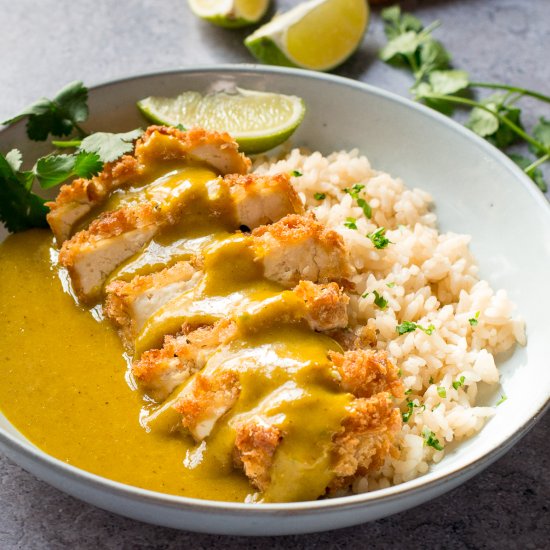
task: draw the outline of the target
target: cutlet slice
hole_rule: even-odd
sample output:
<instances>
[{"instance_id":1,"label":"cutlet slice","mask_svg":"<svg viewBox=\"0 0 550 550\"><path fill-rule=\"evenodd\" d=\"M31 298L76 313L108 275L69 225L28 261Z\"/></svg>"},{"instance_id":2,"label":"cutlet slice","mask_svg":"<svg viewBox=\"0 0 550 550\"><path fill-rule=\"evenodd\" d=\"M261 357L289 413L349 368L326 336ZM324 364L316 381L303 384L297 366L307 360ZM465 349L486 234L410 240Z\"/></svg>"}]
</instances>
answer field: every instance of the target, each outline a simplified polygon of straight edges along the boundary
<instances>
[{"instance_id":1,"label":"cutlet slice","mask_svg":"<svg viewBox=\"0 0 550 550\"><path fill-rule=\"evenodd\" d=\"M259 227L252 232L257 256L263 263L265 277L286 287L293 287L302 280L318 282L325 282L344 279L350 272L347 253L342 237L336 232L327 228L316 220L313 214L303 216L290 214L281 219L276 223Z\"/></svg>"},{"instance_id":2,"label":"cutlet slice","mask_svg":"<svg viewBox=\"0 0 550 550\"><path fill-rule=\"evenodd\" d=\"M220 315L220 320L213 325L200 328L189 333L190 325L183 325L184 333L174 337L170 335L165 337L163 349L152 349L145 351L132 367L133 376L146 393L157 399L163 399L168 395L180 384L187 379L191 361L195 361L195 353L201 351L201 358L197 361L200 366L191 368L192 372L198 370L203 366L208 353L214 353L219 347L228 343L238 337L240 328L237 322L225 319ZM302 283L293 291L297 299L296 304L301 306L296 312L297 320L304 319L312 329L322 331L344 326L348 323L347 310L348 298L336 283L317 285L310 283ZM108 309L107 313L115 323L120 319L124 321L123 331L132 326L132 320L128 321L128 313L124 309L124 305L119 303L122 309ZM307 298L303 298L304 286L307 286ZM175 330L182 330L182 322ZM280 321L281 317L277 316L274 320ZM286 316L282 321L289 322ZM282 311L277 311L276 315L280 315ZM227 318L235 317L235 313ZM250 323L254 325L253 318Z\"/></svg>"},{"instance_id":3,"label":"cutlet slice","mask_svg":"<svg viewBox=\"0 0 550 550\"><path fill-rule=\"evenodd\" d=\"M192 262L182 261L170 267L152 274L134 277L130 282L115 280L107 286L104 312L118 328L123 342L132 344L134 339L150 316L167 302L176 296L185 292L197 284L201 274Z\"/></svg>"},{"instance_id":4,"label":"cutlet slice","mask_svg":"<svg viewBox=\"0 0 550 550\"><path fill-rule=\"evenodd\" d=\"M59 258L60 264L68 269L77 297L83 301L89 301L98 296L107 277L123 262L141 250L144 245L163 229L174 226L180 222L191 212L196 200L196 191L190 191L174 197L165 203L150 202L126 206L111 212L105 212L87 228L63 243ZM222 179L213 180L205 184L208 200L212 205L213 215L234 214L236 227L243 225L254 227L255 219L264 221L267 215L275 217L268 222L275 221L288 213L287 207L293 211L302 205L295 202L295 191L289 183L289 175L251 176L244 182L240 182L231 177L229 183ZM260 187L265 190L260 194L256 191ZM240 211L243 218L237 217Z\"/></svg>"},{"instance_id":5,"label":"cutlet slice","mask_svg":"<svg viewBox=\"0 0 550 550\"><path fill-rule=\"evenodd\" d=\"M392 396L403 397L403 386L397 376L397 369L384 353L358 351L341 354L331 353L331 358L338 360L337 370L342 374L341 388L355 396L346 408L346 413L341 425L341 430L332 435L331 466L332 480L327 488L331 491L351 484L355 478L379 469L390 452L396 435L400 430L402 422L400 411L393 404ZM234 463L242 468L254 486L264 493L269 489L271 482L271 471L277 456L276 451L287 435L283 427L271 418L256 413L237 424L234 453Z\"/></svg>"},{"instance_id":6,"label":"cutlet slice","mask_svg":"<svg viewBox=\"0 0 550 550\"><path fill-rule=\"evenodd\" d=\"M150 126L136 142L133 155L125 155L114 162L106 163L102 172L89 179L80 178L62 187L55 201L46 204L50 209L47 219L59 246L72 235L74 226L94 208L104 203L114 190L145 182L155 173L154 167L162 163L173 163L191 161L203 163L212 166L221 174L246 174L250 167L250 160L238 151L238 144L226 133L213 132L197 128L186 131L160 126Z\"/></svg>"}]
</instances>

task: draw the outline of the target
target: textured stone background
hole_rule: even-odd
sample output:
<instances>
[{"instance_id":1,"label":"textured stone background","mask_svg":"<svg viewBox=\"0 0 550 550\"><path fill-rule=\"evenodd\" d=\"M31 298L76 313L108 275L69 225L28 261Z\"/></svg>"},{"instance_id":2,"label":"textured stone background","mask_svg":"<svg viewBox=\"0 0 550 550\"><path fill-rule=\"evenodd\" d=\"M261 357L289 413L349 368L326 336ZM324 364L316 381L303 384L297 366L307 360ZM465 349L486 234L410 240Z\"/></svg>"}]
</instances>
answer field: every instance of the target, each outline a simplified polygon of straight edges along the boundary
<instances>
[{"instance_id":1,"label":"textured stone background","mask_svg":"<svg viewBox=\"0 0 550 550\"><path fill-rule=\"evenodd\" d=\"M273 538L248 538L207 536L151 526L113 515L78 501L35 479L6 459L0 456L0 549L71 548L255 548L464 548L537 549L548 548L550 537L550 447L548 441L550 418L549 414L508 455L463 486L419 508L362 526L322 534ZM89 84L145 72L223 62L251 62L241 42L247 31L223 31L193 18L184 0L95 0L0 0L0 98L0 120L7 118L33 99L53 93L64 83L77 78ZM466 69L478 80L516 83L550 94L550 0L420 0L402 3L427 23L438 18L444 26L436 33L453 54L455 66ZM375 53L383 42L382 27L376 10L361 49L336 72L406 95L410 77L377 61ZM524 121L528 127L541 113L550 118L549 109L527 102ZM294 2L278 1L276 6L285 8Z\"/></svg>"}]
</instances>

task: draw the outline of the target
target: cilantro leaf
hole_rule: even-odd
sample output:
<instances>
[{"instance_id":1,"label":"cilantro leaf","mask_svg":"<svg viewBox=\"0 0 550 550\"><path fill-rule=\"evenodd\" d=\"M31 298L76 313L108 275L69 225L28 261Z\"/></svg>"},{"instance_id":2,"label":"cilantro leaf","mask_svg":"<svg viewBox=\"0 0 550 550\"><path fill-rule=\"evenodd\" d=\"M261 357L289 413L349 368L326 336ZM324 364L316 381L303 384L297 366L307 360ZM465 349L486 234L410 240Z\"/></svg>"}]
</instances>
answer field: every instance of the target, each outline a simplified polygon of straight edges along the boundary
<instances>
[{"instance_id":1,"label":"cilantro leaf","mask_svg":"<svg viewBox=\"0 0 550 550\"><path fill-rule=\"evenodd\" d=\"M550 152L550 120L548 120L544 117L540 117L539 122L534 126L533 131L533 137L547 148L545 149L537 148L530 144L530 151L537 155L541 156Z\"/></svg>"},{"instance_id":2,"label":"cilantro leaf","mask_svg":"<svg viewBox=\"0 0 550 550\"><path fill-rule=\"evenodd\" d=\"M326 194L324 193L315 192L314 195L315 200L316 200L320 201L325 199L326 198Z\"/></svg>"},{"instance_id":3,"label":"cilantro leaf","mask_svg":"<svg viewBox=\"0 0 550 550\"><path fill-rule=\"evenodd\" d=\"M46 216L48 209L44 204L45 200L31 192L33 177L32 172L20 172L14 169L14 165L20 166L20 153L11 151L5 157L0 153L0 219L10 232L16 232L35 227L47 227Z\"/></svg>"},{"instance_id":4,"label":"cilantro leaf","mask_svg":"<svg viewBox=\"0 0 550 550\"><path fill-rule=\"evenodd\" d=\"M421 21L411 14L407 13L402 15L400 7L397 5L382 10L381 15L384 22L384 31L388 39L394 38L400 34L410 31L419 32L422 30L423 26Z\"/></svg>"},{"instance_id":5,"label":"cilantro leaf","mask_svg":"<svg viewBox=\"0 0 550 550\"><path fill-rule=\"evenodd\" d=\"M431 324L427 327L423 327L423 326L414 322L408 321L403 321L402 323L396 326L396 332L400 335L406 334L406 333L415 331L416 329L420 329L428 335L432 335L435 329L434 324Z\"/></svg>"},{"instance_id":6,"label":"cilantro leaf","mask_svg":"<svg viewBox=\"0 0 550 550\"><path fill-rule=\"evenodd\" d=\"M292 176L297 177L301 177L303 175L300 171L296 170L292 170L291 173Z\"/></svg>"},{"instance_id":7,"label":"cilantro leaf","mask_svg":"<svg viewBox=\"0 0 550 550\"><path fill-rule=\"evenodd\" d=\"M546 192L548 188L542 172L539 167L528 174L541 190L542 192ZM507 154L518 166L524 170L529 167L533 163L530 159L524 156L513 153Z\"/></svg>"},{"instance_id":8,"label":"cilantro leaf","mask_svg":"<svg viewBox=\"0 0 550 550\"><path fill-rule=\"evenodd\" d=\"M8 163L14 172L19 171L22 163L22 156L21 152L17 149L13 149L5 155L5 159Z\"/></svg>"},{"instance_id":9,"label":"cilantro leaf","mask_svg":"<svg viewBox=\"0 0 550 550\"><path fill-rule=\"evenodd\" d=\"M59 185L71 177L77 176L87 178L98 173L102 169L103 165L97 154L83 151L75 155L50 155L40 158L34 166L33 171L41 187L47 189Z\"/></svg>"},{"instance_id":10,"label":"cilantro leaf","mask_svg":"<svg viewBox=\"0 0 550 550\"><path fill-rule=\"evenodd\" d=\"M474 316L474 317L468 319L470 325L473 326L477 326L480 313L480 311L477 311Z\"/></svg>"},{"instance_id":11,"label":"cilantro leaf","mask_svg":"<svg viewBox=\"0 0 550 550\"><path fill-rule=\"evenodd\" d=\"M443 70L448 68L450 63L450 55L440 42L432 38L430 38L422 43L418 52L420 64L420 68L419 72L423 75L436 70Z\"/></svg>"},{"instance_id":12,"label":"cilantro leaf","mask_svg":"<svg viewBox=\"0 0 550 550\"><path fill-rule=\"evenodd\" d=\"M388 301L375 290L374 289L373 293L375 297L374 302L374 304L378 306L381 309L386 309L388 305Z\"/></svg>"},{"instance_id":13,"label":"cilantro leaf","mask_svg":"<svg viewBox=\"0 0 550 550\"><path fill-rule=\"evenodd\" d=\"M442 386L438 386L437 388L437 392L440 397L442 398L446 398L446 388Z\"/></svg>"},{"instance_id":14,"label":"cilantro leaf","mask_svg":"<svg viewBox=\"0 0 550 550\"><path fill-rule=\"evenodd\" d=\"M456 381L452 382L452 385L455 390L464 385L465 381L465 377L463 376L462 376Z\"/></svg>"},{"instance_id":15,"label":"cilantro leaf","mask_svg":"<svg viewBox=\"0 0 550 550\"><path fill-rule=\"evenodd\" d=\"M372 233L366 235L377 249L382 249L387 248L388 244L392 244L391 242L385 235L386 230L385 227L381 227Z\"/></svg>"},{"instance_id":16,"label":"cilantro leaf","mask_svg":"<svg viewBox=\"0 0 550 550\"><path fill-rule=\"evenodd\" d=\"M67 85L58 92L53 99L41 98L25 108L19 114L3 123L8 125L27 118L27 134L30 139L37 141L45 141L50 133L55 136L68 136L76 127L79 131L78 124L88 118L88 108L87 104L88 90L79 80Z\"/></svg>"},{"instance_id":17,"label":"cilantro leaf","mask_svg":"<svg viewBox=\"0 0 550 550\"><path fill-rule=\"evenodd\" d=\"M356 218L351 217L347 217L344 223L344 226L348 227L346 228L357 230L356 219Z\"/></svg>"},{"instance_id":18,"label":"cilantro leaf","mask_svg":"<svg viewBox=\"0 0 550 550\"><path fill-rule=\"evenodd\" d=\"M133 142L140 137L143 132L140 128L124 133L117 133L97 132L83 139L80 145L80 149L89 153L96 153L103 163L112 162L124 154L133 150Z\"/></svg>"},{"instance_id":19,"label":"cilantro leaf","mask_svg":"<svg viewBox=\"0 0 550 550\"><path fill-rule=\"evenodd\" d=\"M426 445L434 448L439 451L443 450L443 446L440 444L439 440L435 437L435 433L430 430L427 428L425 428L422 433Z\"/></svg>"},{"instance_id":20,"label":"cilantro leaf","mask_svg":"<svg viewBox=\"0 0 550 550\"><path fill-rule=\"evenodd\" d=\"M409 56L413 56L421 43L422 39L416 31L408 31L393 38L381 49L379 56L382 61L389 63L406 63Z\"/></svg>"},{"instance_id":21,"label":"cilantro leaf","mask_svg":"<svg viewBox=\"0 0 550 550\"><path fill-rule=\"evenodd\" d=\"M456 93L468 87L469 83L468 73L461 70L438 70L430 72L428 79L431 89L435 94L442 95L447 95Z\"/></svg>"},{"instance_id":22,"label":"cilantro leaf","mask_svg":"<svg viewBox=\"0 0 550 550\"><path fill-rule=\"evenodd\" d=\"M499 400L496 404L495 406L498 406L507 400L507 396L504 394L502 394L500 399Z\"/></svg>"}]
</instances>

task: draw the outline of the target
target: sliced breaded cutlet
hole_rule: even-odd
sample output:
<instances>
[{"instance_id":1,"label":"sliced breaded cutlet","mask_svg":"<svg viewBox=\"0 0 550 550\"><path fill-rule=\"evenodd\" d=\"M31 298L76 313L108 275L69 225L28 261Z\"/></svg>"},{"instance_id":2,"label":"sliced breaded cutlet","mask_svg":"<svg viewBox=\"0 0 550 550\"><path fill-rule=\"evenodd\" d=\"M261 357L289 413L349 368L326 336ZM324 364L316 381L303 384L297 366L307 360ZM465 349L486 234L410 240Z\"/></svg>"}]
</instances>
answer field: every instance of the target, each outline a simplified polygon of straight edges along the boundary
<instances>
[{"instance_id":1,"label":"sliced breaded cutlet","mask_svg":"<svg viewBox=\"0 0 550 550\"><path fill-rule=\"evenodd\" d=\"M332 472L334 477L327 489L331 491L350 485L356 477L365 475L380 468L391 449L395 436L399 432L402 423L400 411L392 403L392 397L403 397L403 387L397 376L397 370L385 352L361 351L342 355L342 362L358 363L347 371L348 376L342 382L342 389L351 387L356 391L350 392L357 397L350 401L339 431L332 436ZM271 483L271 469L276 457L276 451L285 438L284 429L272 418L255 415L244 419L236 427L234 458L236 465L242 468L249 479L258 489L265 492ZM376 371L380 385L373 384L369 377L359 373L362 365L370 365L369 370ZM386 386L386 390L378 391L382 386ZM354 379L352 373L358 374L358 378ZM381 364L377 367L373 365L377 362Z\"/></svg>"},{"instance_id":2,"label":"sliced breaded cutlet","mask_svg":"<svg viewBox=\"0 0 550 550\"><path fill-rule=\"evenodd\" d=\"M191 332L187 326L182 327L182 332L179 336L166 335L162 348L145 351L132 365L133 376L147 394L158 400L166 398L177 386L185 381L190 373L201 369L208 355L214 353L218 348L241 335L237 322L231 320L231 312L227 319L219 321L210 327L206 326ZM346 326L348 321L347 311L348 297L336 283L316 284L309 282L302 282L293 291L301 302L301 307L297 315L307 323L314 330L323 331ZM136 326L127 314L121 313L117 314L108 310L114 320L121 319L125 325L119 325L124 334L127 339L128 331ZM189 367L195 355L200 352L200 360L196 360L198 366Z\"/></svg>"},{"instance_id":3,"label":"sliced breaded cutlet","mask_svg":"<svg viewBox=\"0 0 550 550\"><path fill-rule=\"evenodd\" d=\"M238 145L228 134L204 130L199 128L186 131L181 131L175 128L160 126L150 126L136 142L133 154L123 156L115 162L107 163L99 174L89 179L80 178L67 185L62 186L56 200L47 204L50 209L47 219L59 246L70 237L76 224L94 208L106 201L113 191L143 180L151 170L151 166L162 162L185 161L201 162L210 165L221 174L246 174L250 167L250 160L238 151Z\"/></svg>"},{"instance_id":4,"label":"sliced breaded cutlet","mask_svg":"<svg viewBox=\"0 0 550 550\"><path fill-rule=\"evenodd\" d=\"M98 296L107 277L123 262L136 253L162 229L175 226L193 206L193 200L182 195L172 199L170 203L164 204L149 202L126 206L114 211L104 213L85 230L81 231L63 243L59 257L60 264L68 269L77 297L83 301L89 301ZM224 204L224 211L232 208L236 218L235 224L253 228L256 221L273 222L293 211L301 210L302 206L285 173L274 176L249 176L244 182L234 177L229 178L229 183L220 179L207 183L209 191L212 195L213 208L219 207L220 197L225 197L228 193L230 205ZM249 199L254 208L246 206ZM236 217L240 211L242 218Z\"/></svg>"},{"instance_id":5,"label":"sliced breaded cutlet","mask_svg":"<svg viewBox=\"0 0 550 550\"><path fill-rule=\"evenodd\" d=\"M336 232L327 228L316 220L313 213L305 216L295 215L289 215L283 218L276 223L259 227L251 233L254 238L256 251L259 261L263 261L265 277L290 288L303 280L322 282L345 279L349 274L348 254L341 236Z\"/></svg>"}]
</instances>

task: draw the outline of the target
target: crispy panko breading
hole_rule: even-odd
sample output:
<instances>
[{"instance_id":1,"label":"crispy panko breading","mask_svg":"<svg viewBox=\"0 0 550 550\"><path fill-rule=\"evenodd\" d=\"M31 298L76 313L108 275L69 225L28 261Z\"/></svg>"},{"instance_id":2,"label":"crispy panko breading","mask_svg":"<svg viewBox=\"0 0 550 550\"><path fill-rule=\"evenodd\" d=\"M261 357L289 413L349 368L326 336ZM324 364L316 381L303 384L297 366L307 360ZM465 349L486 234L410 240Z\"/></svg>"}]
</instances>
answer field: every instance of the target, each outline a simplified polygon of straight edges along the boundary
<instances>
[{"instance_id":1,"label":"crispy panko breading","mask_svg":"<svg viewBox=\"0 0 550 550\"><path fill-rule=\"evenodd\" d=\"M290 176L285 172L271 176L262 176L253 174L245 175L228 175L223 179L230 187L230 192L236 211L237 218L241 224L251 229L258 227L263 224L268 224L280 219L285 215L291 213L300 214L304 213L304 207L297 193L290 182Z\"/></svg>"},{"instance_id":2,"label":"crispy panko breading","mask_svg":"<svg viewBox=\"0 0 550 550\"><path fill-rule=\"evenodd\" d=\"M264 491L268 488L270 481L270 467L276 450L282 440L283 435L280 428L266 421L261 416L256 415L237 424L235 429L236 433L234 452L234 460L235 466L244 470L245 474L259 491Z\"/></svg>"},{"instance_id":3,"label":"crispy panko breading","mask_svg":"<svg viewBox=\"0 0 550 550\"><path fill-rule=\"evenodd\" d=\"M336 476L329 487L329 492L341 488L349 486L356 477L360 477L377 470L382 466L387 456L391 453L395 436L400 431L402 424L401 412L392 405L392 400L390 394L386 392L380 392L369 398L359 398L353 401L349 408L349 414L343 422L343 431L334 437L334 461L333 470Z\"/></svg>"},{"instance_id":4,"label":"crispy panko breading","mask_svg":"<svg viewBox=\"0 0 550 550\"><path fill-rule=\"evenodd\" d=\"M393 404L393 397L403 397L403 386L397 375L397 370L384 352L366 352L360 351L343 354L332 354L344 367L336 365L342 376L341 387L355 396L347 408L347 414L342 423L342 430L333 436L333 468L334 478L329 487L329 491L350 485L356 477L364 475L381 467L387 455L391 452L394 439L402 424L400 411ZM279 428L256 415L237 425L234 455L234 460L237 465L241 465L250 481L261 491L265 491L270 484L270 470L278 446L286 435Z\"/></svg>"},{"instance_id":5,"label":"crispy panko breading","mask_svg":"<svg viewBox=\"0 0 550 550\"><path fill-rule=\"evenodd\" d=\"M345 327L348 321L347 306L349 302L349 298L335 282L324 284L318 284L308 281L301 281L294 289L295 294L304 301L308 313L306 318L312 329L319 331L325 331L332 330L339 327Z\"/></svg>"},{"instance_id":6,"label":"crispy panko breading","mask_svg":"<svg viewBox=\"0 0 550 550\"><path fill-rule=\"evenodd\" d=\"M303 280L318 282L327 282L345 279L349 274L348 256L341 236L336 232L327 228L316 220L313 214L303 216L290 214L271 225L266 225L259 227L252 232L258 257L263 261L265 277L288 287L294 286Z\"/></svg>"},{"instance_id":7,"label":"crispy panko breading","mask_svg":"<svg viewBox=\"0 0 550 550\"><path fill-rule=\"evenodd\" d=\"M400 399L404 398L403 385L398 375L398 371L389 358L387 352L383 350L356 350L354 351L347 351L343 354L335 352L329 352L330 358L333 362L341 378L342 389L353 394L358 397L368 397L387 390L393 397Z\"/></svg>"},{"instance_id":8,"label":"crispy panko breading","mask_svg":"<svg viewBox=\"0 0 550 550\"><path fill-rule=\"evenodd\" d=\"M188 430L197 441L201 441L210 434L217 421L228 411L233 407L240 394L240 386L238 382L238 372L224 369L210 373L207 368L196 374L180 395L173 406L174 410L181 414L181 425Z\"/></svg>"},{"instance_id":9,"label":"crispy panko breading","mask_svg":"<svg viewBox=\"0 0 550 550\"><path fill-rule=\"evenodd\" d=\"M119 329L119 333L124 343L128 347L151 315L175 296L182 293L196 285L201 275L192 261L181 261L172 266L148 275L136 276L129 282L115 280L106 287L106 298L104 312Z\"/></svg>"},{"instance_id":10,"label":"crispy panko breading","mask_svg":"<svg viewBox=\"0 0 550 550\"><path fill-rule=\"evenodd\" d=\"M97 297L107 277L123 262L138 251L155 235L163 229L177 224L193 206L184 196L173 198L168 204L159 204L154 201L125 206L116 210L103 213L85 230L79 232L70 239L64 242L59 257L60 264L68 269L76 293L79 299L85 302ZM237 225L245 225L253 229L255 221L273 222L302 206L294 200L295 191L289 183L289 176L285 174L272 176L246 176L246 183L240 184L234 176L229 178L229 184L223 180L219 180L219 186L227 186L232 206L245 217L236 219ZM258 188L263 188L262 192L258 193Z\"/></svg>"},{"instance_id":11,"label":"crispy panko breading","mask_svg":"<svg viewBox=\"0 0 550 550\"><path fill-rule=\"evenodd\" d=\"M59 194L54 202L46 203L50 210L47 219L59 245L69 238L76 223L95 207L104 202L115 189L129 185L146 174L151 164L166 161L189 160L203 162L215 168L220 174L246 174L250 167L250 160L238 151L238 144L226 133L220 133L197 128L182 132L176 128L160 126L150 126L136 142L133 155L125 155L114 162L105 164L103 171L89 179L76 179L70 184L62 186Z\"/></svg>"},{"instance_id":12,"label":"crispy panko breading","mask_svg":"<svg viewBox=\"0 0 550 550\"><path fill-rule=\"evenodd\" d=\"M173 220L166 217L156 205L148 203L133 207L128 207L105 213L91 223L88 229L78 233L72 238L64 242L59 255L59 264L68 269L75 292L80 300L89 301L98 295L104 282L113 270L125 260L135 253L158 232L159 228Z\"/></svg>"},{"instance_id":13,"label":"crispy panko breading","mask_svg":"<svg viewBox=\"0 0 550 550\"><path fill-rule=\"evenodd\" d=\"M163 348L150 350L142 354L141 358L132 364L132 374L147 394L158 400L164 399L179 385L189 378L191 374L202 369L211 355L220 347L235 339L238 335L238 327L234 321L222 320L214 325L202 327L194 330L183 327L182 335L165 337Z\"/></svg>"},{"instance_id":14,"label":"crispy panko breading","mask_svg":"<svg viewBox=\"0 0 550 550\"><path fill-rule=\"evenodd\" d=\"M187 332L185 327L182 335L176 336L166 335L162 349L154 349L144 352L138 360L134 362L132 369L134 377L145 391L156 399L162 399L172 392L176 386L185 380L188 372L198 370L197 366L190 366L199 349L202 353L201 368L207 355L240 335L235 322L231 321L231 313L228 318L217 322L211 327L202 327L195 331ZM349 299L335 283L317 285L309 282L302 282L293 291L302 302L303 308L299 312L312 329L321 331L346 326L348 320L346 306ZM131 319L128 310L123 311L114 307L106 312L117 323L119 319L124 323L123 327L136 325ZM119 302L118 305L124 308L124 304Z\"/></svg>"}]
</instances>

